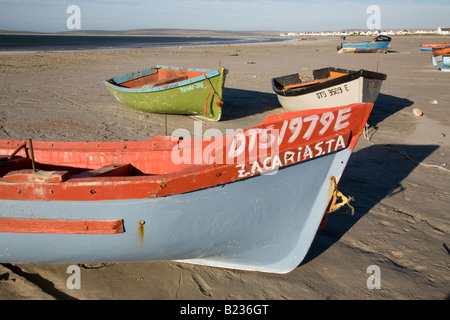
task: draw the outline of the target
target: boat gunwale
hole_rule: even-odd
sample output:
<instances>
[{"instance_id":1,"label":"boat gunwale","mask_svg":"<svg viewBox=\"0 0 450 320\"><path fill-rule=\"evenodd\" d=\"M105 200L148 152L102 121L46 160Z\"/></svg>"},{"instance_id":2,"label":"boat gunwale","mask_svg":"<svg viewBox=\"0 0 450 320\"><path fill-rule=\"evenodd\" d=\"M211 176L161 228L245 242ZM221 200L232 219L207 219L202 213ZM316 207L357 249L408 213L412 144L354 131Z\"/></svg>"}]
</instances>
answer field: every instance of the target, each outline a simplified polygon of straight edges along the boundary
<instances>
[{"instance_id":1,"label":"boat gunwale","mask_svg":"<svg viewBox=\"0 0 450 320\"><path fill-rule=\"evenodd\" d=\"M306 94L311 93L348 82L355 80L361 77L369 79L382 80L386 80L387 75L382 73L361 69L357 71L338 68L332 67L323 68L314 70L312 71L314 72L326 70L347 74L329 80L308 86L284 90L277 86L276 82L281 84L279 80L294 75L299 75L299 73L272 78L272 87L276 94L283 96L298 96Z\"/></svg>"},{"instance_id":2,"label":"boat gunwale","mask_svg":"<svg viewBox=\"0 0 450 320\"><path fill-rule=\"evenodd\" d=\"M221 164L214 164L206 163L189 165L183 169L169 173L139 176L74 178L58 182L35 182L19 180L0 181L0 186L5 192L1 199L42 201L63 200L88 201L133 199L159 197L175 194L184 193L228 183L252 177L253 176L241 176L236 168L238 158L234 157L233 163L225 161ZM374 104L366 103L356 103L345 106L329 108L328 111L307 110L270 115L257 126L245 130L251 130L257 128L268 128L277 122L281 125L299 115L306 116L313 115L317 113L336 112L350 108L355 110L354 117L356 123L359 116L367 117ZM278 154L284 154L298 150L299 146L312 145L323 141L331 137L334 142L338 134L346 141L342 149L353 149L363 129L355 125L352 129L344 127L326 136L304 138L292 145L285 144L283 147L279 146ZM312 159L299 159L294 163L285 162L278 169L302 163ZM37 194L28 194L28 192L17 192L17 190L26 190L28 185L37 190ZM195 151L197 139L189 139L190 150ZM70 185L77 189L77 194L67 194L66 189ZM222 137L225 146L230 142L233 136ZM252 161L257 159L250 158L245 160L245 166L252 166ZM114 195L99 189L106 188L110 189L114 186ZM68 144L67 148L70 149L71 145L80 142L59 142L63 144ZM326 153L317 154L314 158L322 156ZM335 149L328 152L333 153L339 149ZM137 188L130 189L131 184ZM93 142L87 142L87 147ZM116 144L114 141L106 144ZM29 197L35 197L39 198L25 199ZM43 144L53 143L47 141ZM31 169L26 169L28 174Z\"/></svg>"},{"instance_id":3,"label":"boat gunwale","mask_svg":"<svg viewBox=\"0 0 450 320\"><path fill-rule=\"evenodd\" d=\"M96 202L101 201L120 201L152 199L190 193L253 178L272 171L282 170L326 156L335 154L344 150L352 150L356 142L355 137L359 138L360 132L353 132L345 130L340 134L345 136L345 147L310 159L306 159L293 163L287 163L275 169L249 176L241 177L234 173L238 162L217 165L199 164L192 164L179 171L161 174L153 174L133 176L116 176L104 177L72 178L59 182L4 181L0 178L0 186L5 190L5 197L0 196L0 201L10 200L47 202L56 201ZM296 152L297 148L285 149L280 154ZM203 178L207 180L198 182L194 185L192 181ZM111 195L109 190L113 187L117 194ZM65 189L70 189L73 194L65 193ZM22 190L18 193L14 193L13 190ZM319 139L312 144L320 143ZM30 174L32 169L26 169ZM37 193L44 193L37 197ZM332 136L337 137L339 133Z\"/></svg>"},{"instance_id":4,"label":"boat gunwale","mask_svg":"<svg viewBox=\"0 0 450 320\"><path fill-rule=\"evenodd\" d=\"M138 71L115 77L104 81L105 85L115 90L130 93L148 93L168 90L169 89L183 87L189 85L219 76L226 72L224 68L220 67L216 69L209 69L187 68L175 67L158 65L147 68ZM157 69L166 69L183 71L190 72L201 72L204 74L192 78L180 81L159 86L144 88L130 88L121 86L120 84L129 81L135 80L142 77L152 74L151 71ZM124 80L118 83L115 79L119 79L123 77L128 77ZM150 72L148 73L142 73L147 70Z\"/></svg>"},{"instance_id":5,"label":"boat gunwale","mask_svg":"<svg viewBox=\"0 0 450 320\"><path fill-rule=\"evenodd\" d=\"M450 46L450 43L425 43L420 45L420 48L433 48L446 46Z\"/></svg>"}]
</instances>

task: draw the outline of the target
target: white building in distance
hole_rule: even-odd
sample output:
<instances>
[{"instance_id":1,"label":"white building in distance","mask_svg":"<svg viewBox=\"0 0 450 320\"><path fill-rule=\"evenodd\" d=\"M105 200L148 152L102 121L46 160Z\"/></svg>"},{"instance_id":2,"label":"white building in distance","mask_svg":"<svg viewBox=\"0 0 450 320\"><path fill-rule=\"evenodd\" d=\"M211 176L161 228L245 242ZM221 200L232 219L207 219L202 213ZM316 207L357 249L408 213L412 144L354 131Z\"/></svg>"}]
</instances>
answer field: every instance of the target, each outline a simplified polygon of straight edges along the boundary
<instances>
[{"instance_id":1,"label":"white building in distance","mask_svg":"<svg viewBox=\"0 0 450 320\"><path fill-rule=\"evenodd\" d=\"M443 28L439 27L437 31L438 34L445 35L450 35L450 28Z\"/></svg>"}]
</instances>

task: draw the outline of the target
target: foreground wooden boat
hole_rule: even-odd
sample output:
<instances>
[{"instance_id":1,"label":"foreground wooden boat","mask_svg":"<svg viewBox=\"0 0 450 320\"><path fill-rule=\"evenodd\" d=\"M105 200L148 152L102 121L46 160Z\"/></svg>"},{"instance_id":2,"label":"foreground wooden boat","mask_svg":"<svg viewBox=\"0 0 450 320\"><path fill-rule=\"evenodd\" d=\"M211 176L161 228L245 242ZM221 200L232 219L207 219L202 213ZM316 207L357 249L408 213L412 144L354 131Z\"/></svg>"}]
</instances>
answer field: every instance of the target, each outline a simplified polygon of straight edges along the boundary
<instances>
[{"instance_id":1,"label":"foreground wooden boat","mask_svg":"<svg viewBox=\"0 0 450 320\"><path fill-rule=\"evenodd\" d=\"M370 41L362 42L343 42L337 47L338 53L386 53L392 38L384 35L380 35Z\"/></svg>"},{"instance_id":2,"label":"foreground wooden boat","mask_svg":"<svg viewBox=\"0 0 450 320\"><path fill-rule=\"evenodd\" d=\"M346 54L365 53L387 53L387 51L386 49L374 48L342 48L338 50L338 53L342 54Z\"/></svg>"},{"instance_id":3,"label":"foreground wooden boat","mask_svg":"<svg viewBox=\"0 0 450 320\"><path fill-rule=\"evenodd\" d=\"M268 272L284 273L296 268L305 256L326 213L334 201L339 180L372 109L372 104L354 104L335 108L284 113L269 116L258 126L236 132L233 136L194 140L171 137L156 137L147 141L131 142L57 142L0 140L0 263L77 263L176 260L203 265Z\"/></svg>"},{"instance_id":4,"label":"foreground wooden boat","mask_svg":"<svg viewBox=\"0 0 450 320\"><path fill-rule=\"evenodd\" d=\"M435 48L439 48L437 49L448 47L450 46L450 43L426 43L428 44L423 44L420 46L420 50L423 51L431 51Z\"/></svg>"},{"instance_id":5,"label":"foreground wooden boat","mask_svg":"<svg viewBox=\"0 0 450 320\"><path fill-rule=\"evenodd\" d=\"M121 102L130 107L141 111L155 113L171 114L194 115L204 119L215 121L219 121L222 113L221 106L226 72L224 68L219 68L215 70L200 69L163 66L159 65L135 72L105 80L104 83L112 94Z\"/></svg>"},{"instance_id":6,"label":"foreground wooden boat","mask_svg":"<svg viewBox=\"0 0 450 320\"><path fill-rule=\"evenodd\" d=\"M333 107L360 102L374 103L377 98L381 88L382 83L387 77L385 74L364 70L355 71L331 67L314 70L312 75L304 76L300 76L298 73L275 78L272 79L272 87L277 96L282 107L290 111Z\"/></svg>"}]
</instances>

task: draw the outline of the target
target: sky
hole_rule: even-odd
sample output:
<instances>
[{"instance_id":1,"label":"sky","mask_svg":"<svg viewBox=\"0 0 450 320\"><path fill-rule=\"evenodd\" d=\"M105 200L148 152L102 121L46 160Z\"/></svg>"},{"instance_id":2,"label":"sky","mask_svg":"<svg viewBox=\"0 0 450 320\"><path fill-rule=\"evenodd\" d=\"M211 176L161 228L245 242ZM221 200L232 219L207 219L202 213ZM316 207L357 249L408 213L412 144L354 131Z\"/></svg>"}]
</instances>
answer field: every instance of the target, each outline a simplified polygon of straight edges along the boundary
<instances>
[{"instance_id":1,"label":"sky","mask_svg":"<svg viewBox=\"0 0 450 320\"><path fill-rule=\"evenodd\" d=\"M168 28L244 31L266 30L299 32L300 31L326 31L352 29L369 29L368 20L374 22L373 11L368 13L367 9L372 5L379 7L379 14L376 21L381 29L398 29L419 28L436 29L440 27L450 27L450 0L425 1L421 0L399 0L395 1L379 0L364 1L358 0L346 0L342 1L326 0L309 1L297 0L135 0L0 0L0 30L47 32L70 31L74 28L82 30L118 30ZM73 5L79 7L79 14L67 9Z\"/></svg>"}]
</instances>

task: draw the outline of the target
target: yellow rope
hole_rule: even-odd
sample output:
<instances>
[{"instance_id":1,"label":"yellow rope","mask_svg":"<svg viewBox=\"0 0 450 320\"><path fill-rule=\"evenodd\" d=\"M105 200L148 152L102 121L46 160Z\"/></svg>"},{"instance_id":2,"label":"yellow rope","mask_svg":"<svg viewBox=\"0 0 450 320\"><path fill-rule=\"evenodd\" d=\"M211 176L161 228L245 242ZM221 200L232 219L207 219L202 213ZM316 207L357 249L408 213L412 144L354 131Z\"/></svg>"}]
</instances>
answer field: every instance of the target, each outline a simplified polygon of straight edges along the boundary
<instances>
[{"instance_id":1,"label":"yellow rope","mask_svg":"<svg viewBox=\"0 0 450 320\"><path fill-rule=\"evenodd\" d=\"M334 191L334 196L341 199L341 203L337 203L331 208L330 212L333 212L339 209L344 206L348 206L350 208L352 216L354 214L354 210L353 206L350 205L350 201L352 201L355 199L352 197L348 197L348 198L345 196L336 188L335 193Z\"/></svg>"}]
</instances>

